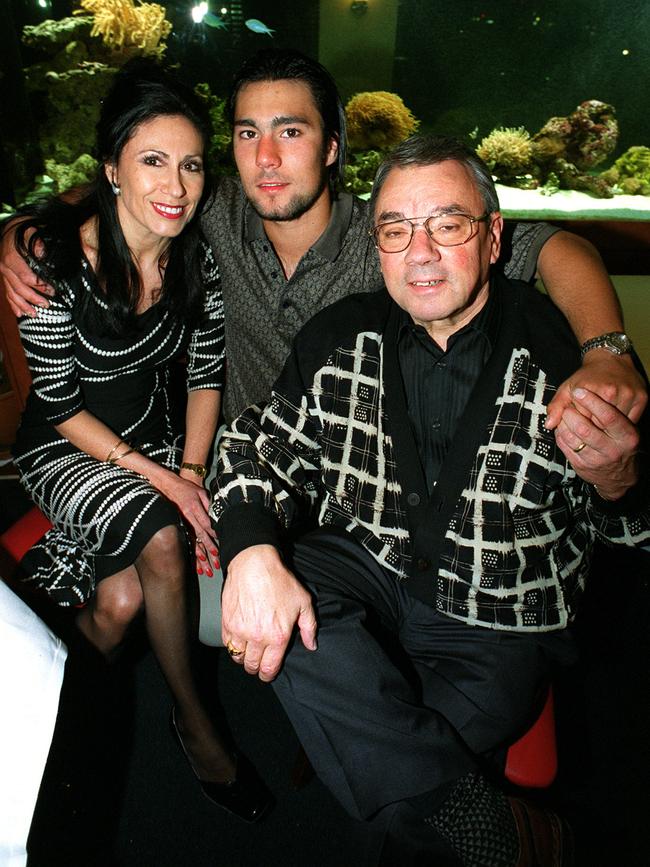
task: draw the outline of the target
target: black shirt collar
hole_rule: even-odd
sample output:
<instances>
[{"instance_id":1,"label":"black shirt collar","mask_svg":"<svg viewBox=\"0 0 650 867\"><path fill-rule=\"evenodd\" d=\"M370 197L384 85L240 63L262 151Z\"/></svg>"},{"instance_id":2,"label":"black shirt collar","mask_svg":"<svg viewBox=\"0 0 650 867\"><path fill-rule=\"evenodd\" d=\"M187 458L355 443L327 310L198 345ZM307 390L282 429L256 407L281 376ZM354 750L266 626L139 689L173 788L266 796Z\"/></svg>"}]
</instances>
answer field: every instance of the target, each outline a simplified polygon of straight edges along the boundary
<instances>
[{"instance_id":1,"label":"black shirt collar","mask_svg":"<svg viewBox=\"0 0 650 867\"><path fill-rule=\"evenodd\" d=\"M447 347L448 352L456 341L463 335L473 331L484 337L487 342L488 354L492 351L497 337L500 317L500 308L499 293L495 292L491 281L490 289L486 303L470 322L450 336ZM443 352L428 334L423 326L415 324L409 314L401 308L398 314L398 342L402 340L407 332L412 335L429 348L436 349L439 354Z\"/></svg>"}]
</instances>

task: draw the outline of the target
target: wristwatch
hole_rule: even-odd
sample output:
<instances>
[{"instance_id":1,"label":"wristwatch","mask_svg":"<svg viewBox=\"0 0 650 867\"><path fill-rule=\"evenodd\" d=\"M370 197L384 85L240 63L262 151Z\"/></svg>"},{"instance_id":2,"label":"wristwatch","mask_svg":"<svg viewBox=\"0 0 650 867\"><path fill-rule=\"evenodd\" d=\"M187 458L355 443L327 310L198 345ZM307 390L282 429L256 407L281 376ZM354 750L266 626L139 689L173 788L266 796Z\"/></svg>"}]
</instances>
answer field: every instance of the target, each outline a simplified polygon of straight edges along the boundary
<instances>
[{"instance_id":1,"label":"wristwatch","mask_svg":"<svg viewBox=\"0 0 650 867\"><path fill-rule=\"evenodd\" d=\"M183 462L181 465L181 469L184 469L190 471L203 479L206 476L207 470L205 465L197 463Z\"/></svg>"},{"instance_id":2,"label":"wristwatch","mask_svg":"<svg viewBox=\"0 0 650 867\"><path fill-rule=\"evenodd\" d=\"M619 355L630 353L633 347L630 339L625 333L619 332L610 332L590 339L583 343L581 347L581 356L584 357L587 352L596 348L603 348L614 354Z\"/></svg>"}]
</instances>

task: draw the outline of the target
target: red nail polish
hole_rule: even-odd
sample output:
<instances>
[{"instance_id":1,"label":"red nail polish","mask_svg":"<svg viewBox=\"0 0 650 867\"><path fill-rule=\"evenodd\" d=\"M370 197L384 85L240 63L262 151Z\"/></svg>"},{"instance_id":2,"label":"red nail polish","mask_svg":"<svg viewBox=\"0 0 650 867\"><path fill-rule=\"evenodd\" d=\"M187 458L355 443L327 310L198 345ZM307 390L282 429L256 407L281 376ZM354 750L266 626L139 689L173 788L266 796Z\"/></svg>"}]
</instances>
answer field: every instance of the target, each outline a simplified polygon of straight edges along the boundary
<instances>
[{"instance_id":1,"label":"red nail polish","mask_svg":"<svg viewBox=\"0 0 650 867\"><path fill-rule=\"evenodd\" d=\"M213 573L211 569L207 569L206 568L205 573L207 576L208 577L213 577Z\"/></svg>"},{"instance_id":2,"label":"red nail polish","mask_svg":"<svg viewBox=\"0 0 650 867\"><path fill-rule=\"evenodd\" d=\"M203 569L200 567L202 566L197 565L196 572L197 570L197 574L202 575L203 573Z\"/></svg>"}]
</instances>

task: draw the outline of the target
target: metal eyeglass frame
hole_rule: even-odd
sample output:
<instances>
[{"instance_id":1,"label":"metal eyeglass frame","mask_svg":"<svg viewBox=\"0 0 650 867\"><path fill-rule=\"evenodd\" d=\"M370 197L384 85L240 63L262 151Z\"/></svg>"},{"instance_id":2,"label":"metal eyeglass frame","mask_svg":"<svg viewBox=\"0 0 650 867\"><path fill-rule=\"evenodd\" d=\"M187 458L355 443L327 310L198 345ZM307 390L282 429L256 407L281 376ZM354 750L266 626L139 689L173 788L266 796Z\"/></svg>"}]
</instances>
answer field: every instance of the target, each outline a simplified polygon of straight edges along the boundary
<instances>
[{"instance_id":1,"label":"metal eyeglass frame","mask_svg":"<svg viewBox=\"0 0 650 867\"><path fill-rule=\"evenodd\" d=\"M444 247L460 246L467 243L475 236L476 232L474 225L487 220L491 216L491 212L485 212L481 217L476 217L460 212L450 212L431 215L425 218L404 218L382 222L368 231L373 240L374 244L376 248L387 254L404 252L411 244L417 223L421 223L431 241L433 237L433 233L429 229L428 224L430 220L434 220L446 216L459 216L466 217L470 222L470 231L468 237L462 241L449 244L440 243L438 240L433 240L435 244ZM411 233L407 243L399 250L384 250L378 242L377 233L382 227L396 223L403 223L405 222L409 223L411 228Z\"/></svg>"}]
</instances>

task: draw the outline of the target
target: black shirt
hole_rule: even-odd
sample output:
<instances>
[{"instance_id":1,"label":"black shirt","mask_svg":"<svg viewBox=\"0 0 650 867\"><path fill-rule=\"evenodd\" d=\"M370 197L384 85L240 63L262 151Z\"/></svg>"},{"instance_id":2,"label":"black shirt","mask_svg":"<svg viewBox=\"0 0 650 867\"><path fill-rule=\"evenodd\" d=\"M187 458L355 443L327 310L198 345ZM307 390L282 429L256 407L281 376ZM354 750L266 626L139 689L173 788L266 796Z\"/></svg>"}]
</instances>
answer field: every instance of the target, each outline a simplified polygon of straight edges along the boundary
<instances>
[{"instance_id":1,"label":"black shirt","mask_svg":"<svg viewBox=\"0 0 650 867\"><path fill-rule=\"evenodd\" d=\"M458 423L480 374L492 350L498 326L499 313L498 306L491 292L485 305L471 321L448 339L446 352L442 350L421 325L416 325L406 311L401 312L402 321L399 329L398 344L398 355L409 415L429 493L433 489L453 437L464 433L457 430Z\"/></svg>"}]
</instances>

